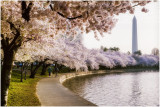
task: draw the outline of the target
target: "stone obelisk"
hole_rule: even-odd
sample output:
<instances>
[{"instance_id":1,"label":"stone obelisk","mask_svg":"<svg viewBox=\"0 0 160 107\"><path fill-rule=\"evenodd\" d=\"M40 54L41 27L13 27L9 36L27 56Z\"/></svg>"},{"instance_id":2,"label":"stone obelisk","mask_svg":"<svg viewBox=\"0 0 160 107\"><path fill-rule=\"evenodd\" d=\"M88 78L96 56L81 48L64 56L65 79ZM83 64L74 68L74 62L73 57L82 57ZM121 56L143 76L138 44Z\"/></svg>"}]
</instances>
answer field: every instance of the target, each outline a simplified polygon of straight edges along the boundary
<instances>
[{"instance_id":1,"label":"stone obelisk","mask_svg":"<svg viewBox=\"0 0 160 107\"><path fill-rule=\"evenodd\" d=\"M137 20L135 16L134 17L132 23L132 54L134 54L134 52L138 51L138 47L137 34Z\"/></svg>"}]
</instances>

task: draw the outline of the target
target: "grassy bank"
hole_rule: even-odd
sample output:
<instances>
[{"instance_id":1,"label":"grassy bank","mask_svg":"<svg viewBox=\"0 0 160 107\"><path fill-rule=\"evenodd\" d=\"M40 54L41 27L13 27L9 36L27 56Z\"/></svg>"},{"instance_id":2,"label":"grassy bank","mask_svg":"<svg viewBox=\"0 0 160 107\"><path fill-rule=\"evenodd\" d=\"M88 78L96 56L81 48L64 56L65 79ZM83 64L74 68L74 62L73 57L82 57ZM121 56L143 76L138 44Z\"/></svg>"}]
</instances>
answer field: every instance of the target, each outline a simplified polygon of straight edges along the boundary
<instances>
[{"instance_id":1,"label":"grassy bank","mask_svg":"<svg viewBox=\"0 0 160 107\"><path fill-rule=\"evenodd\" d=\"M10 88L9 86L8 100L7 105L10 106L39 106L41 105L39 100L36 94L36 85L39 80L44 77L46 76L41 77L39 72L41 71L41 67L38 71L38 72L35 78L33 79L29 78L29 74L27 75L27 79L22 82L20 82L20 76L21 78L20 71L18 70L13 70L11 79Z\"/></svg>"}]
</instances>

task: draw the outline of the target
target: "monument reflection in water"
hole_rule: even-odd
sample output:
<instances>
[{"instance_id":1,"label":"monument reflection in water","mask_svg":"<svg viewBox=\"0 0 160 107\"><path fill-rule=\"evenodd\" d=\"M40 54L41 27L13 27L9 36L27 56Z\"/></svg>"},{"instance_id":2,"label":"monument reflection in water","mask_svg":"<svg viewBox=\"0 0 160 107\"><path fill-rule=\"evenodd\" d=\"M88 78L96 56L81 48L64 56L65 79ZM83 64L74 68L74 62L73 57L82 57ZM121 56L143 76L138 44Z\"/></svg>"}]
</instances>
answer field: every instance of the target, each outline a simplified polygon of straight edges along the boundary
<instances>
[{"instance_id":1,"label":"monument reflection in water","mask_svg":"<svg viewBox=\"0 0 160 107\"><path fill-rule=\"evenodd\" d=\"M117 74L94 75L79 77L67 80L64 84L64 85L72 91L91 102L97 105L102 106L158 106L159 104L159 74L158 70L156 71L147 71L143 70L140 72L132 72Z\"/></svg>"}]
</instances>

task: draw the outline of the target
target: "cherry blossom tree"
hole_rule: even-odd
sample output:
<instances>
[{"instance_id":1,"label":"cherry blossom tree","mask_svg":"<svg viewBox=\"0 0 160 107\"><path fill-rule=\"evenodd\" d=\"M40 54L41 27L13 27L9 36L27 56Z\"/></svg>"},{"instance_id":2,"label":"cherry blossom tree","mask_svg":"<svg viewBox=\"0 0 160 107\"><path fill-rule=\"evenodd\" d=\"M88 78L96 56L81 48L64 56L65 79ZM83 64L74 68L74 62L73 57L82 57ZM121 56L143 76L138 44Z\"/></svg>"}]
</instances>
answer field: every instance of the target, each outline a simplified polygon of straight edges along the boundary
<instances>
[{"instance_id":1,"label":"cherry blossom tree","mask_svg":"<svg viewBox=\"0 0 160 107\"><path fill-rule=\"evenodd\" d=\"M19 62L24 62L22 63L26 62L30 63L31 67L31 73L30 78L34 78L35 74L38 69L43 63L45 61L44 56L46 54L43 49L42 46L42 44L35 41L30 41L25 43L20 47L20 48L16 54L15 56L15 60ZM38 63L37 63L35 68L33 70L33 62L40 62Z\"/></svg>"},{"instance_id":2,"label":"cherry blossom tree","mask_svg":"<svg viewBox=\"0 0 160 107\"><path fill-rule=\"evenodd\" d=\"M145 66L143 67L150 66L159 66L159 56L153 55L133 55L133 56L135 59L137 63L136 65L141 66Z\"/></svg>"},{"instance_id":3,"label":"cherry blossom tree","mask_svg":"<svg viewBox=\"0 0 160 107\"><path fill-rule=\"evenodd\" d=\"M48 26L45 26L37 20L33 19L30 18L31 10L34 7L33 2L29 2L21 1L23 2L16 1L18 2L12 1L2 1L1 10L1 43L4 55L3 61L2 72L2 79L1 77L2 83L2 89L1 93L2 105L6 105L8 89L10 81L11 74L13 61L18 50L22 45L24 43L30 40L33 40L38 39L38 36L41 36L48 33Z\"/></svg>"},{"instance_id":4,"label":"cherry blossom tree","mask_svg":"<svg viewBox=\"0 0 160 107\"><path fill-rule=\"evenodd\" d=\"M47 53L45 57L50 60L51 60L50 62L52 63L51 61L55 62L53 61L55 61L59 64L63 65L67 67L70 67L71 69L75 68L77 70L84 68L84 69L87 68L85 64L85 58L83 54L86 54L84 53L86 52L82 53L84 50L84 49L88 50L87 49L83 47L82 43L78 42L76 39L72 40L71 40L68 38L63 37L59 37L59 38L53 40L51 39L53 41L50 41L50 45L49 45L44 46L43 44L45 52ZM48 54L49 53L51 54Z\"/></svg>"}]
</instances>

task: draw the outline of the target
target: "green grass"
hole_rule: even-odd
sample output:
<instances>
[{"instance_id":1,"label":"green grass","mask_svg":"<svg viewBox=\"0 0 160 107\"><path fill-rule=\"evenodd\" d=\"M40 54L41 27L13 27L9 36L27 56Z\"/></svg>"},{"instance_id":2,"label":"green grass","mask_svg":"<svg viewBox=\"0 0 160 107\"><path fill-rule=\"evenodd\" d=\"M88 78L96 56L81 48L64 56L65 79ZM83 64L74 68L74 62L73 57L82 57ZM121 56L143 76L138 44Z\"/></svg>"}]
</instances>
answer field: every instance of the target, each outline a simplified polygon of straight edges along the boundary
<instances>
[{"instance_id":1,"label":"green grass","mask_svg":"<svg viewBox=\"0 0 160 107\"><path fill-rule=\"evenodd\" d=\"M41 76L39 75L41 71L41 69L40 67L37 73L35 78L33 79L29 78L29 74L27 75L27 79L22 82L20 82L20 71L18 70L13 70L12 74L11 79L9 90L8 97L7 106L39 106L41 105L39 100L36 94L36 85L39 80L44 77L46 76ZM46 75L48 74L47 72Z\"/></svg>"}]
</instances>

